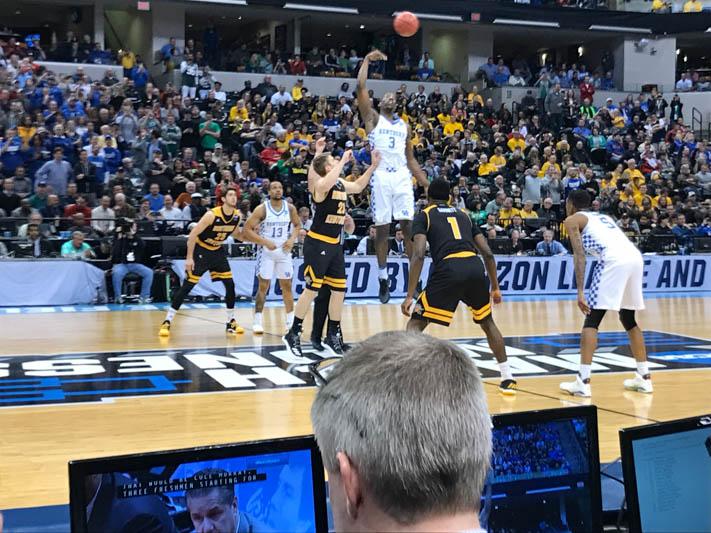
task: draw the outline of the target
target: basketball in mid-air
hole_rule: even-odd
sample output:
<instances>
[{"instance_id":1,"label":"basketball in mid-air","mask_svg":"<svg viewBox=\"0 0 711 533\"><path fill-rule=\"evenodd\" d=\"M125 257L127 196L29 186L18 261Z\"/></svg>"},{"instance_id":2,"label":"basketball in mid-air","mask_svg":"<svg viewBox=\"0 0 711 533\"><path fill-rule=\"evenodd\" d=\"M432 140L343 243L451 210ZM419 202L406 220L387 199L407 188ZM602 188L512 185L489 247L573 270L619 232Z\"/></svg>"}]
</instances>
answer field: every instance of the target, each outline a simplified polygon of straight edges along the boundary
<instances>
[{"instance_id":1,"label":"basketball in mid-air","mask_svg":"<svg viewBox=\"0 0 711 533\"><path fill-rule=\"evenodd\" d=\"M403 37L410 37L416 34L419 29L420 25L419 19L412 12L404 11L396 15L393 21L393 26L396 33Z\"/></svg>"}]
</instances>

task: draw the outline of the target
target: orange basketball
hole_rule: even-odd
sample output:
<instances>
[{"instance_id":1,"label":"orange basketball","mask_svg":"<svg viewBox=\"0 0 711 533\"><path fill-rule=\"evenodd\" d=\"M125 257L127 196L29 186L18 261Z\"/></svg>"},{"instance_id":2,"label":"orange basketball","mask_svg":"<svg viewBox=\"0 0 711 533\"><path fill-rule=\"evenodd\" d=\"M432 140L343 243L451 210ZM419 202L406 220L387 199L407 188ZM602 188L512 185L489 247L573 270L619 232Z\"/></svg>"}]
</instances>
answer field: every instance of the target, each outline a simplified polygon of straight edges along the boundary
<instances>
[{"instance_id":1,"label":"orange basketball","mask_svg":"<svg viewBox=\"0 0 711 533\"><path fill-rule=\"evenodd\" d=\"M396 33L403 37L410 37L416 34L419 29L420 25L419 19L412 12L404 11L396 15L393 21L393 26Z\"/></svg>"}]
</instances>

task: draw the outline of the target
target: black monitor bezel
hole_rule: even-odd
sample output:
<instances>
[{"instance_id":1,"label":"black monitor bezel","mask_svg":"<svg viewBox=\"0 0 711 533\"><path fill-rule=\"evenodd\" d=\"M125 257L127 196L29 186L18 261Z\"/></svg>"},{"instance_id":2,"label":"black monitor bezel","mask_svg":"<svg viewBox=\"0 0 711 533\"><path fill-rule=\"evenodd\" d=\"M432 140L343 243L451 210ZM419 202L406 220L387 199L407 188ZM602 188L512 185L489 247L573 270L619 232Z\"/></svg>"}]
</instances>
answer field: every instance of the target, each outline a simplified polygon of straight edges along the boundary
<instances>
[{"instance_id":1,"label":"black monitor bezel","mask_svg":"<svg viewBox=\"0 0 711 533\"><path fill-rule=\"evenodd\" d=\"M492 421L493 429L516 425L527 425L565 420L576 418L585 418L587 422L588 434L590 441L590 474L591 508L597 511L592 514L592 531L603 531L603 519L601 485L597 407L593 404L567 407L498 414L492 415Z\"/></svg>"},{"instance_id":2,"label":"black monitor bezel","mask_svg":"<svg viewBox=\"0 0 711 533\"><path fill-rule=\"evenodd\" d=\"M315 531L328 531L327 516L325 474L323 463L314 435L302 436L238 443L142 453L91 459L76 460L68 462L70 498L70 520L72 533L88 533L84 503L84 479L86 475L128 471L146 470L155 466L169 464L179 464L303 450L309 450L311 454L315 525Z\"/></svg>"},{"instance_id":3,"label":"black monitor bezel","mask_svg":"<svg viewBox=\"0 0 711 533\"><path fill-rule=\"evenodd\" d=\"M636 471L634 461L633 441L673 434L711 426L711 414L663 422L659 422L635 427L619 429L619 437L624 483L628 522L629 533L642 533L641 518L637 488Z\"/></svg>"}]
</instances>

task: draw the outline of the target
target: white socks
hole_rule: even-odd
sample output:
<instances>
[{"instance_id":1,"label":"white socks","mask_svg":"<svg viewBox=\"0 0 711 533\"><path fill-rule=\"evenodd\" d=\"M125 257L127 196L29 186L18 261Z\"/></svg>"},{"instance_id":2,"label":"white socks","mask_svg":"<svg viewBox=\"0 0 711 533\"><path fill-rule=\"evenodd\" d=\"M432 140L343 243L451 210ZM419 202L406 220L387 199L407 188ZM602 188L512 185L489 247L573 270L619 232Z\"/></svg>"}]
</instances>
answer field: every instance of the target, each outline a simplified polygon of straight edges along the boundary
<instances>
[{"instance_id":1,"label":"white socks","mask_svg":"<svg viewBox=\"0 0 711 533\"><path fill-rule=\"evenodd\" d=\"M255 312L254 317L254 324L261 325L262 325L262 313L260 312Z\"/></svg>"},{"instance_id":2,"label":"white socks","mask_svg":"<svg viewBox=\"0 0 711 533\"><path fill-rule=\"evenodd\" d=\"M226 309L227 319L228 323L229 322L234 319L235 319L235 309L233 308L231 309Z\"/></svg>"},{"instance_id":3,"label":"white socks","mask_svg":"<svg viewBox=\"0 0 711 533\"><path fill-rule=\"evenodd\" d=\"M381 279L388 279L387 271L387 267L380 268L379 266L379 271L378 278Z\"/></svg>"},{"instance_id":4,"label":"white socks","mask_svg":"<svg viewBox=\"0 0 711 533\"><path fill-rule=\"evenodd\" d=\"M513 379L513 376L511 371L509 365L508 361L504 362L499 362L498 364L500 371L501 376L501 380Z\"/></svg>"},{"instance_id":5,"label":"white socks","mask_svg":"<svg viewBox=\"0 0 711 533\"><path fill-rule=\"evenodd\" d=\"M293 326L294 317L294 313L293 311L291 312L287 312L286 315L286 324L287 328L291 328L292 324Z\"/></svg>"},{"instance_id":6,"label":"white socks","mask_svg":"<svg viewBox=\"0 0 711 533\"><path fill-rule=\"evenodd\" d=\"M582 380L585 381L586 379L590 379L591 373L591 365L581 364L580 366L579 373Z\"/></svg>"},{"instance_id":7,"label":"white socks","mask_svg":"<svg viewBox=\"0 0 711 533\"><path fill-rule=\"evenodd\" d=\"M648 375L649 373L648 362L646 361L644 362L637 362L637 371L639 375L643 377Z\"/></svg>"},{"instance_id":8,"label":"white socks","mask_svg":"<svg viewBox=\"0 0 711 533\"><path fill-rule=\"evenodd\" d=\"M177 312L177 310L176 310L171 307L167 311L165 320L173 322L172 321Z\"/></svg>"}]
</instances>

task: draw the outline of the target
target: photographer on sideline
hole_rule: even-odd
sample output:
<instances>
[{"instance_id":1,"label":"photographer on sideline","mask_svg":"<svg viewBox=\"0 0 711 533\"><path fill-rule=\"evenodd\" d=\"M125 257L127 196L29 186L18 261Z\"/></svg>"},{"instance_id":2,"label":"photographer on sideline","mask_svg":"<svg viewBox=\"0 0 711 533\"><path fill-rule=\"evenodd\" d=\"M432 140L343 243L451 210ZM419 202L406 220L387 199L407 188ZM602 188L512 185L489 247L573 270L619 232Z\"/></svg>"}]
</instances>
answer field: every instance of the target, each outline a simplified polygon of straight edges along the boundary
<instances>
[{"instance_id":1,"label":"photographer on sideline","mask_svg":"<svg viewBox=\"0 0 711 533\"><path fill-rule=\"evenodd\" d=\"M143 264L145 245L141 238L136 235L136 226L134 222L128 219L119 219L116 224L115 236L113 244L111 260L113 264L112 279L114 290L114 302L119 303L124 303L121 294L122 281L128 273L138 274L142 279L140 298L139 303L149 303L154 272Z\"/></svg>"}]
</instances>

